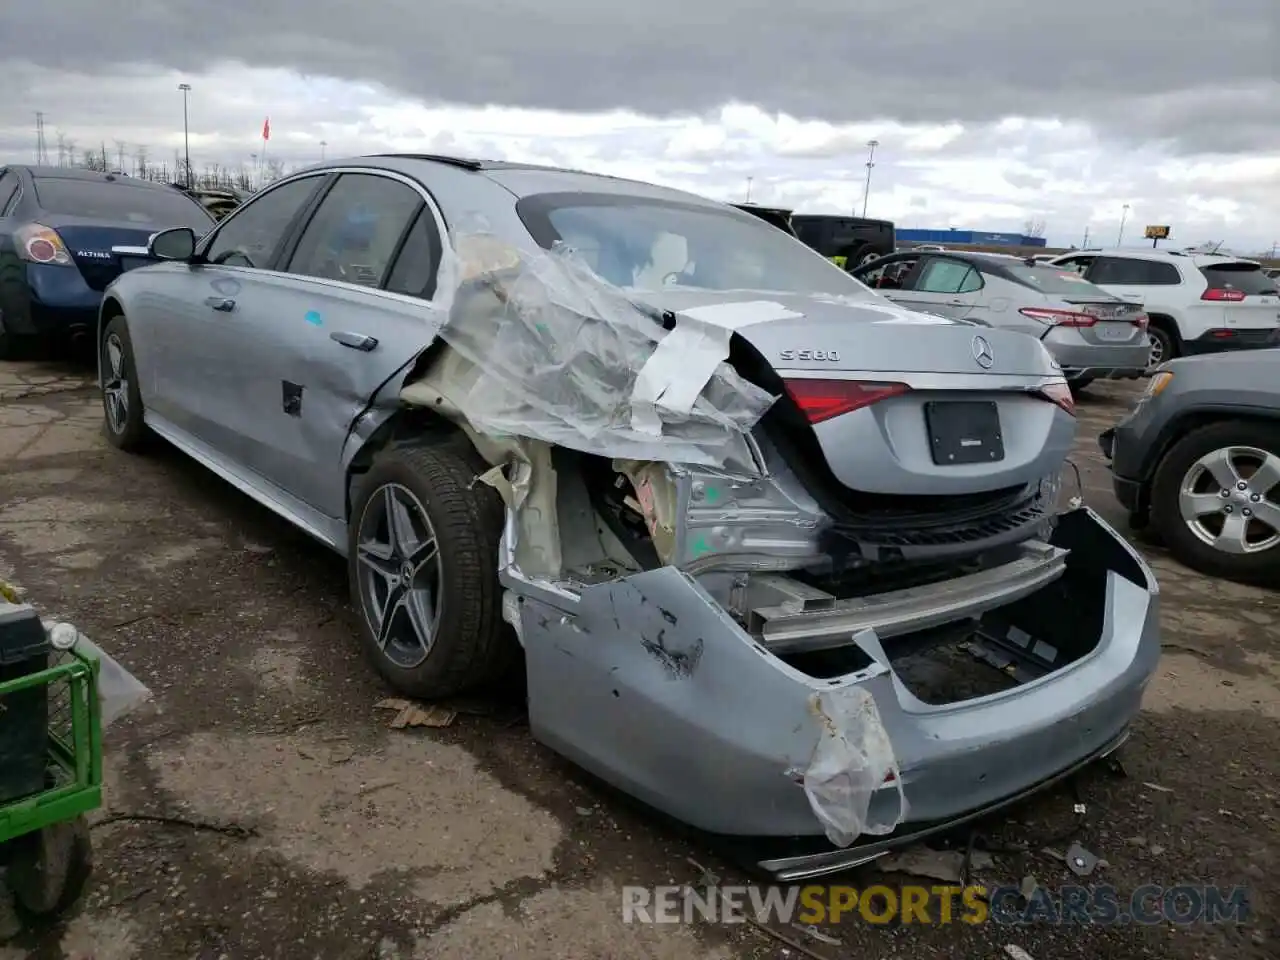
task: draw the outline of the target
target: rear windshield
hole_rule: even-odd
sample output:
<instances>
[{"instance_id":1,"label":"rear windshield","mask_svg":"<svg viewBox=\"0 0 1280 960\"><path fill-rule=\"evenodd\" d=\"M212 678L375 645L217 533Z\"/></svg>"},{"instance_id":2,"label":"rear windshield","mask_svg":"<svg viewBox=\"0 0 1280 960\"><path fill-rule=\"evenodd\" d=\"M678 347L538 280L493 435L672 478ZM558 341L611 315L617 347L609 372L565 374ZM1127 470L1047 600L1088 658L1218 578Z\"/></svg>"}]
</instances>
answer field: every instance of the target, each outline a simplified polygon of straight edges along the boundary
<instances>
[{"instance_id":1,"label":"rear windshield","mask_svg":"<svg viewBox=\"0 0 1280 960\"><path fill-rule=\"evenodd\" d=\"M139 186L123 181L100 181L63 178L36 178L34 184L40 208L50 213L100 220L137 224L141 228L157 230L174 227L190 227L199 237L211 228L214 222L199 204L175 189Z\"/></svg>"},{"instance_id":2,"label":"rear windshield","mask_svg":"<svg viewBox=\"0 0 1280 960\"><path fill-rule=\"evenodd\" d=\"M1260 265L1246 262L1226 262L1200 267L1201 272L1205 277L1211 289L1233 289L1248 295L1271 294L1277 293L1277 280L1266 276Z\"/></svg>"},{"instance_id":3,"label":"rear windshield","mask_svg":"<svg viewBox=\"0 0 1280 960\"><path fill-rule=\"evenodd\" d=\"M1001 268L1013 276L1017 281L1047 294L1062 296L1083 296L1113 299L1112 295L1103 289L1087 281L1077 273L1059 267L1035 265L1016 264L1001 264Z\"/></svg>"},{"instance_id":4,"label":"rear windshield","mask_svg":"<svg viewBox=\"0 0 1280 960\"><path fill-rule=\"evenodd\" d=\"M844 296L870 300L878 299L867 288L795 238L755 216L733 209L615 194L566 193L531 195L516 205L520 217L538 244L547 250L560 241L575 251L601 278L618 287L650 291L682 287L715 291L747 290Z\"/></svg>"}]
</instances>

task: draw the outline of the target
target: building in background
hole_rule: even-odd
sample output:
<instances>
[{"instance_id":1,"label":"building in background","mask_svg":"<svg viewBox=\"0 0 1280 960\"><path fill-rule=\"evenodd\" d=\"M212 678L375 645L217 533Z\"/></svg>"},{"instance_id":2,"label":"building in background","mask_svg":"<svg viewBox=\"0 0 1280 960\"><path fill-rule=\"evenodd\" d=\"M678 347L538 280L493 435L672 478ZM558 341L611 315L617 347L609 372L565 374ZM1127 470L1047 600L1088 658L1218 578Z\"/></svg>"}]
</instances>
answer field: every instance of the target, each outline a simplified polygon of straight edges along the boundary
<instances>
[{"instance_id":1,"label":"building in background","mask_svg":"<svg viewBox=\"0 0 1280 960\"><path fill-rule=\"evenodd\" d=\"M991 232L947 229L906 229L899 226L896 230L896 239L899 245L908 246L918 244L945 244L991 246L1043 247L1047 245L1044 237L1034 237L1016 233Z\"/></svg>"}]
</instances>

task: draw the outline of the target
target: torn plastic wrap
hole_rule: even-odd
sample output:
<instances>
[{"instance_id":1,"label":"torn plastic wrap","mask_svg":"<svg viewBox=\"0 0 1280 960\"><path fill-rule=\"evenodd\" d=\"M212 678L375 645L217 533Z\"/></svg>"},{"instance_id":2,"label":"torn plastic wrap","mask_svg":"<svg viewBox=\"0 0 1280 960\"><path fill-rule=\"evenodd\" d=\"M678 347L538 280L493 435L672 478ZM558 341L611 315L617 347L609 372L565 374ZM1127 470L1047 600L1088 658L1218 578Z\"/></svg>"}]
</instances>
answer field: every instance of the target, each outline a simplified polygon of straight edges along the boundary
<instances>
[{"instance_id":1,"label":"torn plastic wrap","mask_svg":"<svg viewBox=\"0 0 1280 960\"><path fill-rule=\"evenodd\" d=\"M884 835L891 833L904 818L907 808L895 755L872 695L862 686L851 685L813 694L810 705L821 726L820 737L809 765L803 772L803 787L811 808L832 843L842 848L851 845L861 834ZM872 795L891 784L899 795L893 820L870 820Z\"/></svg>"},{"instance_id":2,"label":"torn plastic wrap","mask_svg":"<svg viewBox=\"0 0 1280 960\"><path fill-rule=\"evenodd\" d=\"M773 402L773 396L742 378L726 363L732 331L692 318L679 317L671 331L664 328L662 311L635 301L597 276L567 248L528 254L487 233L455 237L460 282L441 338L484 372L461 400L469 421L484 434L523 436L601 456L721 466L728 462L750 466L745 437Z\"/></svg>"},{"instance_id":3,"label":"torn plastic wrap","mask_svg":"<svg viewBox=\"0 0 1280 960\"><path fill-rule=\"evenodd\" d=\"M74 649L76 653L97 664L98 674L97 681L101 724L103 728L138 708L151 697L151 692L118 662L75 628L72 624L59 622L45 625L54 649Z\"/></svg>"}]
</instances>

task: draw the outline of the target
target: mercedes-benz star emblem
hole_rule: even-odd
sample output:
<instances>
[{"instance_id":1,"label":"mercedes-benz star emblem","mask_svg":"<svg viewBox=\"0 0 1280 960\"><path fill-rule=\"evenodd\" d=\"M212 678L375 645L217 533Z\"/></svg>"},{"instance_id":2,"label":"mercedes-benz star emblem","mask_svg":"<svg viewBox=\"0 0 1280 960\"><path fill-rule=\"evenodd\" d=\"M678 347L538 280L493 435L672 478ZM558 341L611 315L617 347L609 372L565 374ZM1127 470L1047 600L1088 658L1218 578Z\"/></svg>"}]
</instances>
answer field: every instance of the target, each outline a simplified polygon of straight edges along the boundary
<instances>
[{"instance_id":1,"label":"mercedes-benz star emblem","mask_svg":"<svg viewBox=\"0 0 1280 960\"><path fill-rule=\"evenodd\" d=\"M982 336L976 336L972 339L971 346L971 350L973 358L982 368L989 369L994 365L994 355L991 347L988 341Z\"/></svg>"}]
</instances>

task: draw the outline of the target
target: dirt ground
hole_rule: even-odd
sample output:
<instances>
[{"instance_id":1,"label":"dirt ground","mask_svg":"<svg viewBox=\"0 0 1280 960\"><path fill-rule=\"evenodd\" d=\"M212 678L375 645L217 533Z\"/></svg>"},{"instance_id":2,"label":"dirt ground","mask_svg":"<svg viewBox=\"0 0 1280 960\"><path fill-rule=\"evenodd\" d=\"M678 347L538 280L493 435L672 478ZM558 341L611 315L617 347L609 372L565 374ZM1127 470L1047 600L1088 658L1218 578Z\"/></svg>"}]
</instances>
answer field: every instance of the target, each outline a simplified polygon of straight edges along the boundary
<instances>
[{"instance_id":1,"label":"dirt ground","mask_svg":"<svg viewBox=\"0 0 1280 960\"><path fill-rule=\"evenodd\" d=\"M1162 583L1165 657L1123 757L1127 777L1097 769L982 827L993 846L1028 843L1027 853L998 853L983 878L1016 885L1029 875L1049 887L1075 880L1063 861L1040 848L1077 841L1107 862L1088 880L1130 891L1144 883L1248 885L1255 919L1243 926L841 926L817 936L782 926L790 946L749 925L623 925L622 885L698 882L700 863L731 882L743 882L736 869L590 780L532 740L517 706L482 703L447 728L392 731L375 704L386 694L356 653L342 562L174 451L134 459L104 445L91 372L67 364L0 364L0 576L22 584L45 614L72 621L123 661L156 695L153 704L110 729L106 804L93 829L97 872L80 910L63 925L0 945L0 960L215 960L223 958L430 960L661 960L745 960L749 958L1005 957L1011 944L1035 958L1238 958L1276 956L1280 941L1275 905L1280 886L1280 595L1197 577L1145 545ZM1134 387L1098 384L1082 404L1078 463L1088 504L1123 525L1094 437L1133 400ZM866 870L846 881L863 886L881 878Z\"/></svg>"}]
</instances>

